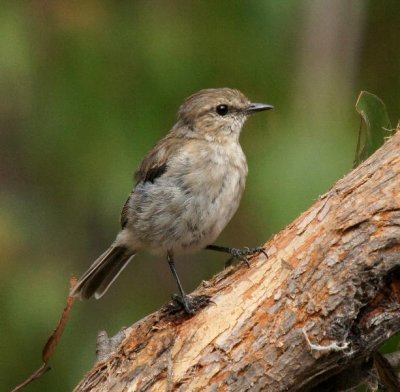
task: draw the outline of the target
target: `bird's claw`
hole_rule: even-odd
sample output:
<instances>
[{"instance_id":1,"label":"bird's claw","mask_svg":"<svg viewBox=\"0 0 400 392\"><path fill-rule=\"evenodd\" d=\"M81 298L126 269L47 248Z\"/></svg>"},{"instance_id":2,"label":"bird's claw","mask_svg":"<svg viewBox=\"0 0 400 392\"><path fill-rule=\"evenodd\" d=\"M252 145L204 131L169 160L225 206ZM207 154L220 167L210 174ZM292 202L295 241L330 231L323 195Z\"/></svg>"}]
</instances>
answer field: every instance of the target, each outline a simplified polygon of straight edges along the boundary
<instances>
[{"instance_id":1,"label":"bird's claw","mask_svg":"<svg viewBox=\"0 0 400 392\"><path fill-rule=\"evenodd\" d=\"M185 312L189 315L193 315L200 309L208 305L211 301L209 296L205 295L196 296L192 298L187 295L183 297L178 294L173 294L172 299L176 305L177 305L181 308L183 308Z\"/></svg>"},{"instance_id":2,"label":"bird's claw","mask_svg":"<svg viewBox=\"0 0 400 392\"><path fill-rule=\"evenodd\" d=\"M267 253L263 247L254 247L252 248L246 247L242 248L231 248L230 251L231 257L225 263L225 268L229 267L232 263L234 259L244 262L247 266L247 267L251 267L249 261L246 256L258 255L262 252L264 254L266 258L268 258L268 254Z\"/></svg>"}]
</instances>

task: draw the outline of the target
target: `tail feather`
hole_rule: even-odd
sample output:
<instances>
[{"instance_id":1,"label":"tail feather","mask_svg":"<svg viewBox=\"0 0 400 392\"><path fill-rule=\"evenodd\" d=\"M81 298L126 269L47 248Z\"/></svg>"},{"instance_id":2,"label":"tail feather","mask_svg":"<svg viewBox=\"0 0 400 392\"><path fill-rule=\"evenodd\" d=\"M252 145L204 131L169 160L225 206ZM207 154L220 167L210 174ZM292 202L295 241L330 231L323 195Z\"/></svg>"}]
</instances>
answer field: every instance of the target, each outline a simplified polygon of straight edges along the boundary
<instances>
[{"instance_id":1,"label":"tail feather","mask_svg":"<svg viewBox=\"0 0 400 392\"><path fill-rule=\"evenodd\" d=\"M99 286L95 289L94 297L97 299L101 298L119 275L128 264L131 259L133 255L125 255L113 265L110 265L109 269L106 273L104 279L101 281Z\"/></svg>"},{"instance_id":2,"label":"tail feather","mask_svg":"<svg viewBox=\"0 0 400 392\"><path fill-rule=\"evenodd\" d=\"M93 296L97 299L101 297L108 289L113 282L127 265L134 253L121 246L112 246L100 256L81 277L71 292L71 296L79 297L81 299L88 299Z\"/></svg>"}]
</instances>

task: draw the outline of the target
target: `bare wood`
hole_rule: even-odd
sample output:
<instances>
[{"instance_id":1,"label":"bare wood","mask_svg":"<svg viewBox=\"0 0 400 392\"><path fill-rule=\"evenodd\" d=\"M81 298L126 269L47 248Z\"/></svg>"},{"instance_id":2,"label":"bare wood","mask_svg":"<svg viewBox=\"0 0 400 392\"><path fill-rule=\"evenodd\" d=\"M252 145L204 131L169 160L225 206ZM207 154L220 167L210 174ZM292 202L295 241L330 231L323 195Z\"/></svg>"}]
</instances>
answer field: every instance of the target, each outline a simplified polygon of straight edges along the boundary
<instances>
[{"instance_id":1,"label":"bare wood","mask_svg":"<svg viewBox=\"0 0 400 392\"><path fill-rule=\"evenodd\" d=\"M262 255L252 260L250 269L242 265L228 268L200 287L192 295L210 295L214 303L201 310L193 317L186 316L167 307L141 320L125 331L126 338L118 348L105 359L94 366L77 387L75 391L246 391L295 391L321 388L322 383L328 379L331 386L344 381L335 375L341 373L346 376L349 388L360 382L364 375L355 371L372 366L371 355L378 347L400 329L400 132L396 133L386 144L364 163L341 180L306 212L266 244L269 260Z\"/></svg>"}]
</instances>

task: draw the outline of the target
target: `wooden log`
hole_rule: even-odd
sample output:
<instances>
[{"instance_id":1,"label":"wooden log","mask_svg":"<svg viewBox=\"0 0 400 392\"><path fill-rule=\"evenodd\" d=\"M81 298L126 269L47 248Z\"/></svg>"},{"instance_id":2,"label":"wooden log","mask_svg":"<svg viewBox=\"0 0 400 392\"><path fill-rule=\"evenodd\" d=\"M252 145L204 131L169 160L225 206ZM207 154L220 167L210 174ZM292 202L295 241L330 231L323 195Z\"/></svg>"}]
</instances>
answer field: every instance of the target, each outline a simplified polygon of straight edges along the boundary
<instances>
[{"instance_id":1,"label":"wooden log","mask_svg":"<svg viewBox=\"0 0 400 392\"><path fill-rule=\"evenodd\" d=\"M226 269L198 288L192 296L208 295L213 302L190 317L168 306L136 323L122 333L124 338L119 346L94 366L74 391L255 391L343 390L361 382L372 366L371 357L380 345L400 329L400 132L399 131L366 161L338 182L307 211L265 245L269 258L262 255L252 258L250 269L242 264Z\"/></svg>"}]
</instances>

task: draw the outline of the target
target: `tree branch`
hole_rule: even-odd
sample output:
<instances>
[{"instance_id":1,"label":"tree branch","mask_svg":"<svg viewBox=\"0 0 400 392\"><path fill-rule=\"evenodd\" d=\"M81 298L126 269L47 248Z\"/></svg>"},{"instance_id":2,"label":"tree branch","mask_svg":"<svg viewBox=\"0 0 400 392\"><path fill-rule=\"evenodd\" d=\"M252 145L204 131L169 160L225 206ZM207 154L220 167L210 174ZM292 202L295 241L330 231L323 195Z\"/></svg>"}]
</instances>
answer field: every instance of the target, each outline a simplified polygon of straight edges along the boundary
<instances>
[{"instance_id":1,"label":"tree branch","mask_svg":"<svg viewBox=\"0 0 400 392\"><path fill-rule=\"evenodd\" d=\"M349 388L362 380L372 367L373 354L381 344L400 329L400 131L379 150L360 166L338 182L307 211L265 245L270 258L261 255L253 259L249 268L243 265L228 268L197 289L192 295L211 295L212 303L190 318L169 305L138 322L124 331L126 337L115 351L96 364L78 385L76 391L152 391L178 390L183 391L217 390L236 391L252 390L287 391L321 390L320 386L341 374L346 374L347 385L339 388Z\"/></svg>"}]
</instances>

